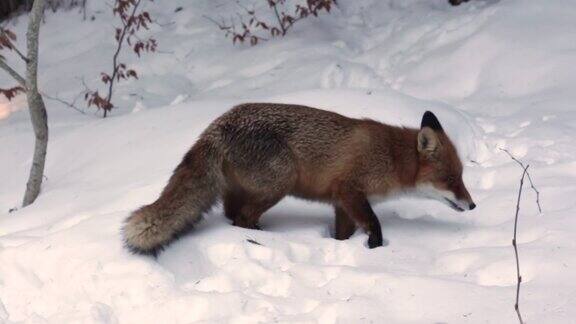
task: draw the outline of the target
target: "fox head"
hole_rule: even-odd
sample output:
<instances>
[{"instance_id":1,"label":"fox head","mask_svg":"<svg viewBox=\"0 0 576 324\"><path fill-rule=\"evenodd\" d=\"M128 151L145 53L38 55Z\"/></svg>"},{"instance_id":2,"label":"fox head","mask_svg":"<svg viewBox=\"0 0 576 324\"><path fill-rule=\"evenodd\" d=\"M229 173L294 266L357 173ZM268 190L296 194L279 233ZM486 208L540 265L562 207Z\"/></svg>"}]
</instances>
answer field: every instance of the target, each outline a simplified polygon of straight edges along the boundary
<instances>
[{"instance_id":1,"label":"fox head","mask_svg":"<svg viewBox=\"0 0 576 324\"><path fill-rule=\"evenodd\" d=\"M419 156L419 168L416 179L416 188L419 194L425 197L437 200L445 204L458 211L473 210L476 206L464 184L462 177L463 167L455 147L444 131L436 116L428 110L423 116L420 129L417 138L417 148Z\"/></svg>"}]
</instances>

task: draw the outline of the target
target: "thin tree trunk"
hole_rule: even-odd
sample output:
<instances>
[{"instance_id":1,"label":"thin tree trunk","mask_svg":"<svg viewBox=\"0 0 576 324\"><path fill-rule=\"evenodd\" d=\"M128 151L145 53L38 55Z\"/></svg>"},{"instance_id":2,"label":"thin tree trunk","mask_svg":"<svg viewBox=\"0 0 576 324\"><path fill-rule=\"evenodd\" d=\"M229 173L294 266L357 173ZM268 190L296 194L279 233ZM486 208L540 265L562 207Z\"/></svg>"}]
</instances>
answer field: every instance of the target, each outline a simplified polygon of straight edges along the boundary
<instances>
[{"instance_id":1,"label":"thin tree trunk","mask_svg":"<svg viewBox=\"0 0 576 324\"><path fill-rule=\"evenodd\" d=\"M24 207L34 202L40 192L44 171L48 139L48 129L46 108L43 100L38 90L37 76L38 64L38 54L39 32L42 15L44 7L44 0L35 0L30 14L27 36L27 56L28 60L26 66L26 88L29 111L35 135L35 145L33 158L26 190L23 201Z\"/></svg>"}]
</instances>

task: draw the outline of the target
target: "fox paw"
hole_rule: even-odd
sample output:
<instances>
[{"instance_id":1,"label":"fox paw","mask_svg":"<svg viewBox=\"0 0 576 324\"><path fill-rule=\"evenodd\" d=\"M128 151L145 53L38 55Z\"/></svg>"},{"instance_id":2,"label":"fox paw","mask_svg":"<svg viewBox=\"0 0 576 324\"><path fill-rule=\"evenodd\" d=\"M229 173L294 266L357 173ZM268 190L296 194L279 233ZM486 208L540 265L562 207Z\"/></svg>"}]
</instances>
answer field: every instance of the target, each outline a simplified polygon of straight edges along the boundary
<instances>
[{"instance_id":1,"label":"fox paw","mask_svg":"<svg viewBox=\"0 0 576 324\"><path fill-rule=\"evenodd\" d=\"M381 235L370 235L368 239L368 247L371 249L378 247L383 246L383 239Z\"/></svg>"},{"instance_id":2,"label":"fox paw","mask_svg":"<svg viewBox=\"0 0 576 324\"><path fill-rule=\"evenodd\" d=\"M262 230L262 228L257 224L248 224L240 222L238 222L234 221L232 225L235 226L244 228L249 229Z\"/></svg>"}]
</instances>

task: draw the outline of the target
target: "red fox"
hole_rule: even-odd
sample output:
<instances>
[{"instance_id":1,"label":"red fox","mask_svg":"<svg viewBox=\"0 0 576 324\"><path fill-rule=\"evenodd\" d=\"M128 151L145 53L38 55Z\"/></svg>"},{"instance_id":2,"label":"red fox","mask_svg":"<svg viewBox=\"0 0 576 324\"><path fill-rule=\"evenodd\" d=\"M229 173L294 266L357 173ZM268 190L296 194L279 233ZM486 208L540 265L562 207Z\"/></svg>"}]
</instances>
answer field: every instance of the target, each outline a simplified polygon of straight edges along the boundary
<instances>
[{"instance_id":1,"label":"red fox","mask_svg":"<svg viewBox=\"0 0 576 324\"><path fill-rule=\"evenodd\" d=\"M368 234L368 247L375 248L383 244L380 222L368 202L374 198L383 198L404 193L438 200L459 211L475 209L475 205L462 180L463 167L454 146L434 114L428 111L423 115L420 129L395 127L367 119L352 119L336 113L299 105L260 103L247 103L235 107L211 123L184 157L157 200L133 212L124 223L123 232L126 247L134 253L156 255L177 238L190 230L217 201L222 200L225 214L236 226L255 229L262 214L287 195L332 204L335 211L335 238L341 240L349 238L358 226Z\"/></svg>"}]
</instances>

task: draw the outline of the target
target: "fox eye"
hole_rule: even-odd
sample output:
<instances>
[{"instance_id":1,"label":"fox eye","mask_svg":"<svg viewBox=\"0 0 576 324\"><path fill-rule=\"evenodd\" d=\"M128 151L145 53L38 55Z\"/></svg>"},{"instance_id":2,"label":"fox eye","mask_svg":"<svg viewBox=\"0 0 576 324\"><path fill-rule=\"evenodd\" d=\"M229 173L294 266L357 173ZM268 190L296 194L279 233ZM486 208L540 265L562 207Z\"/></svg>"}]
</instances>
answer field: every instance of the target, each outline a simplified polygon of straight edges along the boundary
<instances>
[{"instance_id":1,"label":"fox eye","mask_svg":"<svg viewBox=\"0 0 576 324\"><path fill-rule=\"evenodd\" d=\"M445 180L447 184L451 185L455 183L455 177L453 176L448 176Z\"/></svg>"}]
</instances>

